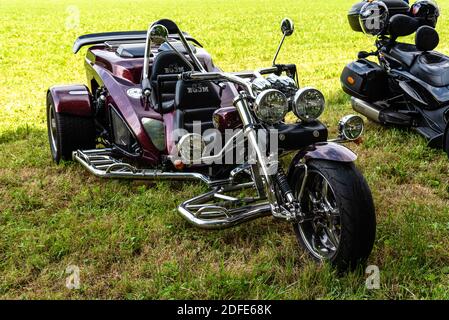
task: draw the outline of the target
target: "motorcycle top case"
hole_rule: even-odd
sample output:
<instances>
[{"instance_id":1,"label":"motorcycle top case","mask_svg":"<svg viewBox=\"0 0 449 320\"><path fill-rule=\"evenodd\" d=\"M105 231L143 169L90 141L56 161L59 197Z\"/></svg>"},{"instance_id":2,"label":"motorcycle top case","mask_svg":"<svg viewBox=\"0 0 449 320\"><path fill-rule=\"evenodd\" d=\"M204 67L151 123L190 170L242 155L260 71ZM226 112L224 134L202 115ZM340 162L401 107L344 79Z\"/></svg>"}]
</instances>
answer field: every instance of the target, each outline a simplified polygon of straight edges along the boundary
<instances>
[{"instance_id":1,"label":"motorcycle top case","mask_svg":"<svg viewBox=\"0 0 449 320\"><path fill-rule=\"evenodd\" d=\"M343 71L341 77L341 83L344 91L351 96L370 102L378 101L389 96L388 79L386 72L377 64L368 60L361 59L347 65Z\"/></svg>"},{"instance_id":2,"label":"motorcycle top case","mask_svg":"<svg viewBox=\"0 0 449 320\"><path fill-rule=\"evenodd\" d=\"M355 4L350 10L348 14L348 20L351 27L353 31L359 32L363 32L363 31L360 25L359 18L360 12L362 8L369 1L362 1ZM390 18L394 15L399 14L408 14L410 10L409 4L402 0L384 0L381 2L384 2L388 8L389 12Z\"/></svg>"}]
</instances>

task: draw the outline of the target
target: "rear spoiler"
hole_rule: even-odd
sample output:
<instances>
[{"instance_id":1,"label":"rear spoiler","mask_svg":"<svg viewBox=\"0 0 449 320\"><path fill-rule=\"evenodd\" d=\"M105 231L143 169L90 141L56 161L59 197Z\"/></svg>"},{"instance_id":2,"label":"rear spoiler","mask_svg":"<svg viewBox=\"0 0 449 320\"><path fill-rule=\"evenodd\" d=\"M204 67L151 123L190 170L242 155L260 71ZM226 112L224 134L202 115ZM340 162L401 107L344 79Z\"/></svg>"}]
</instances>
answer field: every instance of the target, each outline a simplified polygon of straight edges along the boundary
<instances>
[{"instance_id":1,"label":"rear spoiler","mask_svg":"<svg viewBox=\"0 0 449 320\"><path fill-rule=\"evenodd\" d=\"M147 31L124 31L120 32L114 32L98 33L83 35L77 38L73 46L72 50L75 55L81 48L85 46L99 44L103 43L107 41L127 41L131 40L133 41L140 40L145 41L147 36ZM186 40L190 41L201 47L203 46L197 40L185 33L184 33ZM172 34L168 37L174 39L179 39L179 36L176 34Z\"/></svg>"}]
</instances>

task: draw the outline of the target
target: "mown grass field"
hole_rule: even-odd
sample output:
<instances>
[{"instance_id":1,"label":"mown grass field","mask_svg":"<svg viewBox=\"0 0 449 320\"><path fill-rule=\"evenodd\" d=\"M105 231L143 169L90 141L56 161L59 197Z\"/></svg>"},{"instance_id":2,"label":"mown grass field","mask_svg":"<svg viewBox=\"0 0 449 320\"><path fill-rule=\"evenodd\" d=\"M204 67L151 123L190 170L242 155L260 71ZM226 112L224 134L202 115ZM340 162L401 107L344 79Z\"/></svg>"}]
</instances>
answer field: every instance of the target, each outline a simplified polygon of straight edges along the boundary
<instances>
[{"instance_id":1,"label":"mown grass field","mask_svg":"<svg viewBox=\"0 0 449 320\"><path fill-rule=\"evenodd\" d=\"M143 183L99 180L91 176L77 164L67 163L58 167L51 163L45 125L45 94L48 87L55 84L84 82L83 57L85 49L75 57L71 52L72 43L79 34L105 31L145 29L150 22L163 17L171 18L202 42L214 57L214 62L227 71L253 69L269 65L279 40L279 22L286 15L296 22L296 33L287 41L278 61L298 63L301 85L313 85L324 91L329 103L322 120L334 129L341 116L351 111L348 97L340 91L339 76L345 64L354 59L358 50L370 50L373 40L350 31L345 15L353 0L224 1L37 1L0 1L0 298L102 298L136 299L211 298L224 299L247 298L276 299L449 299L449 161L443 152L429 149L416 133L383 128L371 123L367 125L364 144L352 148L359 153L358 165L364 173L373 192L377 211L378 227L376 244L368 263L380 267L380 290L367 290L363 272L339 277L329 267L313 264L298 247L291 227L268 218L224 231L200 231L188 225L176 212L177 203L202 191L196 183ZM441 38L440 51L449 54L449 2L440 0L443 15L438 28ZM78 291L65 288L67 265L76 265L80 267L81 287ZM70 4L80 11L80 24L74 28L70 16Z\"/></svg>"}]
</instances>

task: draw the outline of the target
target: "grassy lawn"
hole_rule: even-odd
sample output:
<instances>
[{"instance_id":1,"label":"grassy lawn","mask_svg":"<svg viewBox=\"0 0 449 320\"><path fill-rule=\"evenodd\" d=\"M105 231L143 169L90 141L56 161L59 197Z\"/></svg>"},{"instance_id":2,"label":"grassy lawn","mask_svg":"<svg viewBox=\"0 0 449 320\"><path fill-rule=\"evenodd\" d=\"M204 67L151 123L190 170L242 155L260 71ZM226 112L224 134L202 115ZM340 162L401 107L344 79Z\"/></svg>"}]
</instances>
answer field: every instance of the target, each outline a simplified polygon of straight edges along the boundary
<instances>
[{"instance_id":1,"label":"grassy lawn","mask_svg":"<svg viewBox=\"0 0 449 320\"><path fill-rule=\"evenodd\" d=\"M343 0L231 1L85 1L24 1L0 1L0 298L80 298L169 299L173 298L348 299L449 299L449 161L443 152L427 148L424 140L415 133L383 128L368 122L364 143L353 148L359 155L358 163L372 189L377 211L378 226L377 239L369 263L379 266L381 274L381 289L366 290L364 272L339 277L327 266L315 265L298 247L291 227L268 218L225 231L201 231L190 226L176 212L177 204L203 190L195 183L144 183L100 180L91 176L77 164L67 163L57 167L51 162L45 124L45 93L50 85L66 83L84 83L83 50L76 56L71 53L71 47L77 35L104 31L145 29L151 21L164 17L171 18L202 42L213 56L215 63L228 72L269 66L280 37L279 22L286 15L296 22L296 33L287 40L278 62L298 63L301 85L314 85L325 92L329 105L322 120L334 129L340 116L351 112L349 98L340 90L339 77L344 65L354 59L358 50L371 50L373 40L351 31L345 16L353 1ZM440 51L449 54L449 1L440 1L443 14L438 28L441 38ZM81 287L78 291L65 288L66 269L70 264L80 267ZM80 24L71 29L70 13L74 4L80 13Z\"/></svg>"}]
</instances>

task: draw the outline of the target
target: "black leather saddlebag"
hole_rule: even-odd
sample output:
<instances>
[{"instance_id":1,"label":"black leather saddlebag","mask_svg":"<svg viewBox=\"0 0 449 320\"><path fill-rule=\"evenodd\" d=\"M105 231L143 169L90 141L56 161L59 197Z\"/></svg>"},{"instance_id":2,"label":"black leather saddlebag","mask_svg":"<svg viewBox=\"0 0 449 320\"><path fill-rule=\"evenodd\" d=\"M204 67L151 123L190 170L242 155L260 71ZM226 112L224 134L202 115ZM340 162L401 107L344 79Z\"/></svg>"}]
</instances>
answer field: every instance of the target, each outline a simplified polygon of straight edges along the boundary
<instances>
[{"instance_id":1,"label":"black leather saddlebag","mask_svg":"<svg viewBox=\"0 0 449 320\"><path fill-rule=\"evenodd\" d=\"M341 76L341 82L343 90L348 94L357 98L367 101L377 101L389 96L387 73L376 63L363 59L351 63L346 66Z\"/></svg>"}]
</instances>

